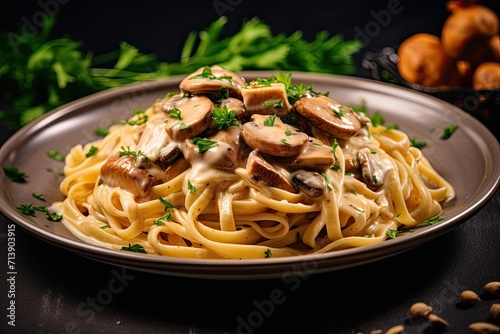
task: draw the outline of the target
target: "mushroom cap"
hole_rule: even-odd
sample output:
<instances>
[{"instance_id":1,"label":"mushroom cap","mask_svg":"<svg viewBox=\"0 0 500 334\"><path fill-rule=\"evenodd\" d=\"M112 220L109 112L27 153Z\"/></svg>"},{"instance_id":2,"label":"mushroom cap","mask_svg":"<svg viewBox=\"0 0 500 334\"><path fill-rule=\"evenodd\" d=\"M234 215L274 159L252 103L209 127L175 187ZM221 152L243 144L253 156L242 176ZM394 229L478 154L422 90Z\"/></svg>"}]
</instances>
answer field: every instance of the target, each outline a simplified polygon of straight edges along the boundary
<instances>
[{"instance_id":1,"label":"mushroom cap","mask_svg":"<svg viewBox=\"0 0 500 334\"><path fill-rule=\"evenodd\" d=\"M335 157L332 151L331 147L326 145L319 140L311 136L301 152L293 158L294 159L290 162L290 166L310 169L319 171L323 171L327 169L332 166L335 162Z\"/></svg>"},{"instance_id":2,"label":"mushroom cap","mask_svg":"<svg viewBox=\"0 0 500 334\"><path fill-rule=\"evenodd\" d=\"M347 139L356 135L361 128L361 124L358 118L351 108L343 105L329 97L321 95L310 97L302 97L294 103L295 110L307 119L312 124L334 138Z\"/></svg>"},{"instance_id":3,"label":"mushroom cap","mask_svg":"<svg viewBox=\"0 0 500 334\"><path fill-rule=\"evenodd\" d=\"M166 128L166 130L172 140L181 141L200 134L208 128L212 121L212 114L214 106L211 100L205 96L194 96L190 97L184 97L180 98L176 97L166 100L163 105L163 110L168 113ZM172 115L172 113L170 113L176 109L180 112L180 117Z\"/></svg>"},{"instance_id":4,"label":"mushroom cap","mask_svg":"<svg viewBox=\"0 0 500 334\"><path fill-rule=\"evenodd\" d=\"M203 73L208 73L207 68L209 67L202 67L182 80L179 87L182 92L187 92L194 95L201 94L211 95L217 98L221 98L221 87L224 87L228 90L229 96L239 98L241 97L240 90L246 83L245 79L233 72L225 69L217 64L210 67L211 75L205 74Z\"/></svg>"},{"instance_id":5,"label":"mushroom cap","mask_svg":"<svg viewBox=\"0 0 500 334\"><path fill-rule=\"evenodd\" d=\"M134 156L120 156L119 152L108 158L101 168L100 171L100 177L103 183L111 187L118 187L131 193L135 196L140 197L146 196L150 188L160 179L164 179L163 170L154 164L149 164L149 168L145 169L137 167Z\"/></svg>"},{"instance_id":6,"label":"mushroom cap","mask_svg":"<svg viewBox=\"0 0 500 334\"><path fill-rule=\"evenodd\" d=\"M298 131L293 127L287 124L283 123L279 117L275 117L273 126L265 125L266 121L273 117L268 115L254 114L251 121L245 123L242 127L243 130L242 135L247 145L253 149L257 149L261 152L276 157L283 157L297 155L303 148L309 138L307 134Z\"/></svg>"},{"instance_id":7,"label":"mushroom cap","mask_svg":"<svg viewBox=\"0 0 500 334\"><path fill-rule=\"evenodd\" d=\"M247 162L246 168L252 181L256 183L262 182L270 186L294 193L298 193L294 187L288 180L288 179L281 174L279 172L273 165L264 159L258 150L254 150L249 154Z\"/></svg>"}]
</instances>

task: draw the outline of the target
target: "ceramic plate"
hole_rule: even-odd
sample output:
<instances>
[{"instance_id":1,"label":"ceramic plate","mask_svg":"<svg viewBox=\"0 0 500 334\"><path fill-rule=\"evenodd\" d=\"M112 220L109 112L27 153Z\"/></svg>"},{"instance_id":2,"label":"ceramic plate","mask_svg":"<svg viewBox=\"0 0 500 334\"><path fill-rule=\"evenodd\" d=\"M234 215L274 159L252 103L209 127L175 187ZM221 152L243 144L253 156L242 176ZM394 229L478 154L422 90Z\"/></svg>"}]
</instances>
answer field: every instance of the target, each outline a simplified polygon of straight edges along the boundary
<instances>
[{"instance_id":1,"label":"ceramic plate","mask_svg":"<svg viewBox=\"0 0 500 334\"><path fill-rule=\"evenodd\" d=\"M48 203L63 200L58 188L63 164L48 157L47 151L56 150L66 154L75 144L83 144L96 138L92 131L98 127L105 127L130 117L132 109L144 109L167 92L178 91L178 84L184 76L158 81L135 84L105 91L77 100L47 114L15 133L0 149L0 165L5 166L14 166L28 175L28 182L20 183L12 182L0 171L1 186L0 207L4 215L35 236L77 254L99 261L144 271L170 275L201 278L234 279L272 278L281 277L300 271L310 274L338 270L385 258L422 245L464 223L481 209L494 194L499 185L500 173L500 144L487 128L475 118L450 104L431 96L387 83L352 77L305 73L293 73L292 78L296 83L313 84L316 91L329 91L331 97L344 104L358 105L365 99L369 115L378 111L387 123L395 123L412 138L428 142L423 151L438 172L444 176L456 189L456 198L447 203L441 216L444 220L436 224L418 228L415 232L375 245L310 256L247 260L225 260L183 259L116 251L87 244L73 236L61 223L50 222L40 212L34 218L21 215L17 208L20 204L37 203L31 193L42 193ZM438 139L443 130L451 124L459 124L459 129L447 140ZM241 72L242 76L249 80L257 77L266 78L277 73L271 72Z\"/></svg>"}]
</instances>

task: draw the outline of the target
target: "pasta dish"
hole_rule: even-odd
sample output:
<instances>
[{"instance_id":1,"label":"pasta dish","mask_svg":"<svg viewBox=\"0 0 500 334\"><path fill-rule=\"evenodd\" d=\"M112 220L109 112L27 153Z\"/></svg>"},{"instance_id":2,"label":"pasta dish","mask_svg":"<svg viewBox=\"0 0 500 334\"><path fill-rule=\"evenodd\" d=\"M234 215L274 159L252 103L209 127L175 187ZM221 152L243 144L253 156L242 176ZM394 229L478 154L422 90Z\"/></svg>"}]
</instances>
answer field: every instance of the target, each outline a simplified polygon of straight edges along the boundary
<instances>
[{"instance_id":1,"label":"pasta dish","mask_svg":"<svg viewBox=\"0 0 500 334\"><path fill-rule=\"evenodd\" d=\"M220 259L249 259L316 254L379 243L442 213L442 204L455 196L453 186L435 170L419 148L413 146L407 134L399 130L374 123L369 116L331 98L328 93L315 92L312 85L293 84L291 74L248 80L216 64L202 68L182 79L177 92L168 92L145 110L134 110L130 118L112 126L104 137L85 144L74 146L66 156L61 191L66 199L55 204L63 217L62 222L74 235L88 243L118 250L129 250L170 257Z\"/></svg>"}]
</instances>

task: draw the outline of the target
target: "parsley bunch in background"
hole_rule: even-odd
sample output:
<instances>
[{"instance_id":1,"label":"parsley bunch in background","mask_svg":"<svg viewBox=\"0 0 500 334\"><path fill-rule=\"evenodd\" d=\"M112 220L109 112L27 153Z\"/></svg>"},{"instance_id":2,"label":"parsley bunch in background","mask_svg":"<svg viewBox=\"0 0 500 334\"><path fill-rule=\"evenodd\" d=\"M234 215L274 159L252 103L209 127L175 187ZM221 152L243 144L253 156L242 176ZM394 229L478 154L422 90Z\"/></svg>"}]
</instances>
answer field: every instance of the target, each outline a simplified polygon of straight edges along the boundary
<instances>
[{"instance_id":1,"label":"parsley bunch in background","mask_svg":"<svg viewBox=\"0 0 500 334\"><path fill-rule=\"evenodd\" d=\"M8 107L0 111L0 122L15 130L59 106L95 92L132 83L191 73L204 66L218 64L232 71L255 70L271 70L317 72L337 74L352 74L357 70L351 56L360 50L362 43L357 40L344 40L341 35L330 36L326 31L319 32L312 42L304 40L301 32L297 31L289 36L283 34L273 35L269 27L257 18L244 22L240 30L232 36L220 38L227 19L222 17L215 21L204 31L198 33L192 32L185 41L179 62L173 63L161 62L154 54L143 54L135 47L125 42L121 43L119 50L99 56L81 51L82 43L68 38L51 38L51 31L55 22L55 17L49 17L44 22L38 35L15 33L17 43L12 43L12 34L0 33L0 86L2 99Z\"/></svg>"}]
</instances>

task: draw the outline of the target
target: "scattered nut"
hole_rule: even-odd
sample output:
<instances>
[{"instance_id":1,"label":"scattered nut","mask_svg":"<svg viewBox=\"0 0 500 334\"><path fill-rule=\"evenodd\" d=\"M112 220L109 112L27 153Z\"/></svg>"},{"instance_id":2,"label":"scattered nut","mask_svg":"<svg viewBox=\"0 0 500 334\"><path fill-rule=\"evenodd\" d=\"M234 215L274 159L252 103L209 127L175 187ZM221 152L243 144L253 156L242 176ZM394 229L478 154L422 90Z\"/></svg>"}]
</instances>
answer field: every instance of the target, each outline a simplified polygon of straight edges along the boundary
<instances>
[{"instance_id":1,"label":"scattered nut","mask_svg":"<svg viewBox=\"0 0 500 334\"><path fill-rule=\"evenodd\" d=\"M477 322L469 325L469 329L474 333L479 333L483 334L492 333L499 333L500 331L500 327L497 326L493 324L485 322Z\"/></svg>"},{"instance_id":2,"label":"scattered nut","mask_svg":"<svg viewBox=\"0 0 500 334\"><path fill-rule=\"evenodd\" d=\"M437 329L444 329L449 326L449 323L447 321L440 317L436 315L431 313L428 318L428 320L433 327Z\"/></svg>"},{"instance_id":3,"label":"scattered nut","mask_svg":"<svg viewBox=\"0 0 500 334\"><path fill-rule=\"evenodd\" d=\"M382 334L383 332L381 329L378 329L370 331L370 334Z\"/></svg>"},{"instance_id":4,"label":"scattered nut","mask_svg":"<svg viewBox=\"0 0 500 334\"><path fill-rule=\"evenodd\" d=\"M492 303L490 310L490 314L493 319L498 320L500 319L500 303L494 303L493 305Z\"/></svg>"},{"instance_id":5,"label":"scattered nut","mask_svg":"<svg viewBox=\"0 0 500 334\"><path fill-rule=\"evenodd\" d=\"M402 325L396 325L387 330L385 334L398 334L403 333L404 329L404 326Z\"/></svg>"},{"instance_id":6,"label":"scattered nut","mask_svg":"<svg viewBox=\"0 0 500 334\"><path fill-rule=\"evenodd\" d=\"M500 282L498 281L493 281L488 283L484 286L484 290L489 294L493 295L500 296Z\"/></svg>"},{"instance_id":7,"label":"scattered nut","mask_svg":"<svg viewBox=\"0 0 500 334\"><path fill-rule=\"evenodd\" d=\"M460 298L463 303L470 304L474 304L480 301L481 300L479 296L474 291L470 290L465 290L460 294Z\"/></svg>"},{"instance_id":8,"label":"scattered nut","mask_svg":"<svg viewBox=\"0 0 500 334\"><path fill-rule=\"evenodd\" d=\"M413 304L410 308L410 312L411 316L415 319L427 319L429 315L433 311L432 307L422 302L418 302Z\"/></svg>"}]
</instances>

